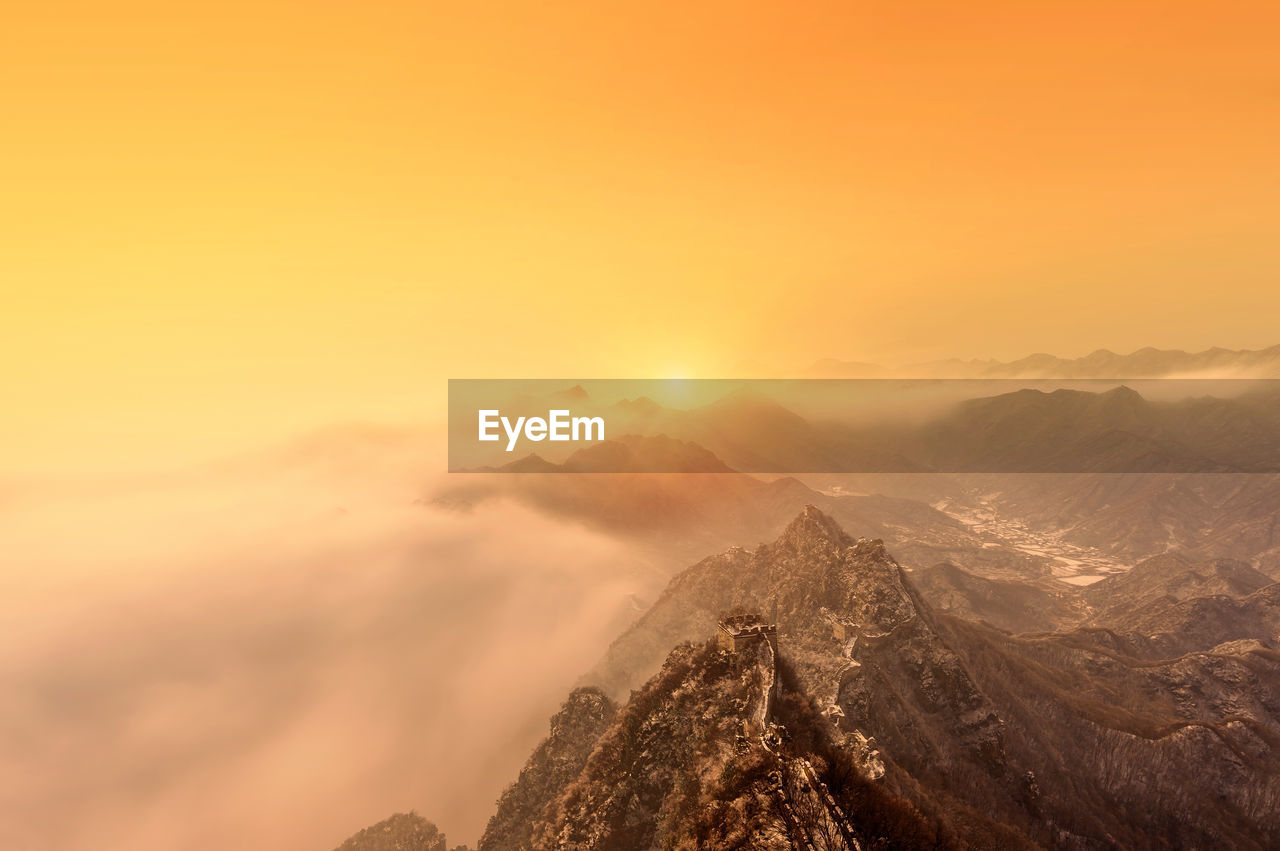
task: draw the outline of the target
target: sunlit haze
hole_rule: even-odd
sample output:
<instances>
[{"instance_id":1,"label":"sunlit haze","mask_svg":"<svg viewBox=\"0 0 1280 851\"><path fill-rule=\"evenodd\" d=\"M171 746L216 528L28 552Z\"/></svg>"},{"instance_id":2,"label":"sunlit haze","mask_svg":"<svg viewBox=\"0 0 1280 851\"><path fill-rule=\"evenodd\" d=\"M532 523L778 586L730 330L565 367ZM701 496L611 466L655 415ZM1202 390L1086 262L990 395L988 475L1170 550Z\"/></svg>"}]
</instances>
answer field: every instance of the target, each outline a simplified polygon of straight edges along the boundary
<instances>
[{"instance_id":1,"label":"sunlit haze","mask_svg":"<svg viewBox=\"0 0 1280 851\"><path fill-rule=\"evenodd\" d=\"M1275 138L1280 137L1274 3L1038 3L760 4L260 3L47 2L7 10L2 65L0 312L0 470L124 468L229 452L333 422L421 420L441 412L446 376L719 376L747 358L786 370L823 356L884 362L1140 347L1270 346L1280 305Z\"/></svg>"},{"instance_id":2,"label":"sunlit haze","mask_svg":"<svg viewBox=\"0 0 1280 851\"><path fill-rule=\"evenodd\" d=\"M1280 107L1280 2L1186 2L498 0L41 0L6 3L0 22L0 849L30 851L505 851L518 848L1264 848L1280 835Z\"/></svg>"}]
</instances>

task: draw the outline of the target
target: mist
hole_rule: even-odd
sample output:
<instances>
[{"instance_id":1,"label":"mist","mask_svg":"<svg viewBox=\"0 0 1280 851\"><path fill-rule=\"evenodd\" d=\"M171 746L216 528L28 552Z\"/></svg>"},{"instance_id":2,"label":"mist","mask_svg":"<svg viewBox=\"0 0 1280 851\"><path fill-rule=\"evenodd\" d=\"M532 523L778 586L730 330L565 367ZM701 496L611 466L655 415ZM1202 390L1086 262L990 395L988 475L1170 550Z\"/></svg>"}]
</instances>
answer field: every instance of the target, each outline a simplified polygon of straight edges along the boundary
<instances>
[{"instance_id":1,"label":"mist","mask_svg":"<svg viewBox=\"0 0 1280 851\"><path fill-rule=\"evenodd\" d=\"M635 613L629 594L649 594L652 572L611 539L502 502L446 510L418 500L430 484L409 459L403 465L382 445L340 465L297 456L150 480L71 482L7 491L0 512L0 847L40 849L324 849L395 811L416 810L448 832L450 844L475 842L501 789L513 779L568 690Z\"/></svg>"}]
</instances>

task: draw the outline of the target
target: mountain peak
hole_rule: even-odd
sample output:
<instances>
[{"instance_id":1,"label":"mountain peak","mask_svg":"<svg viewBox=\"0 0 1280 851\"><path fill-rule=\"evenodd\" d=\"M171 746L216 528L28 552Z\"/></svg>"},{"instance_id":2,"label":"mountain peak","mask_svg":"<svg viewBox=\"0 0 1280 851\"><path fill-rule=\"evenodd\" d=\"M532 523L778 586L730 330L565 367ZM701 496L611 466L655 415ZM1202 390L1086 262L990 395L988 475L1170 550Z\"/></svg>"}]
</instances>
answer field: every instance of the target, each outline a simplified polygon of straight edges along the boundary
<instances>
[{"instance_id":1,"label":"mountain peak","mask_svg":"<svg viewBox=\"0 0 1280 851\"><path fill-rule=\"evenodd\" d=\"M550 720L550 734L536 748L515 782L504 791L478 845L479 851L494 851L529 847L533 827L543 811L582 770L600 737L615 720L618 708L601 690L591 687L581 687L573 690L561 708Z\"/></svg>"},{"instance_id":2,"label":"mountain peak","mask_svg":"<svg viewBox=\"0 0 1280 851\"><path fill-rule=\"evenodd\" d=\"M552 397L559 401L576 402L584 402L590 400L590 395L581 384L576 384L571 387L557 392Z\"/></svg>"},{"instance_id":3,"label":"mountain peak","mask_svg":"<svg viewBox=\"0 0 1280 851\"><path fill-rule=\"evenodd\" d=\"M807 504L780 536L779 543L787 544L796 549L812 546L816 544L828 544L834 546L852 546L853 541L837 522L812 504Z\"/></svg>"},{"instance_id":4,"label":"mountain peak","mask_svg":"<svg viewBox=\"0 0 1280 851\"><path fill-rule=\"evenodd\" d=\"M1140 393L1127 385L1121 384L1103 393L1102 395L1112 398L1132 399L1141 400L1142 398Z\"/></svg>"},{"instance_id":5,"label":"mountain peak","mask_svg":"<svg viewBox=\"0 0 1280 851\"><path fill-rule=\"evenodd\" d=\"M667 473L730 473L734 471L712 453L699 445L659 434L654 436L627 435L578 449L566 461L562 469L573 472L644 472Z\"/></svg>"},{"instance_id":6,"label":"mountain peak","mask_svg":"<svg viewBox=\"0 0 1280 851\"><path fill-rule=\"evenodd\" d=\"M635 414L651 414L656 413L662 410L662 406L651 398L647 396L640 396L634 399L623 399L617 402L613 407L626 413Z\"/></svg>"},{"instance_id":7,"label":"mountain peak","mask_svg":"<svg viewBox=\"0 0 1280 851\"><path fill-rule=\"evenodd\" d=\"M599 727L602 719L607 720L616 714L617 708L600 688L589 686L575 688L560 709L552 718L550 723L552 740L572 734L577 735L576 728L584 725Z\"/></svg>"},{"instance_id":8,"label":"mountain peak","mask_svg":"<svg viewBox=\"0 0 1280 851\"><path fill-rule=\"evenodd\" d=\"M445 837L434 824L411 811L410 813L398 813L383 821L362 830L342 843L336 851L446 851L447 846Z\"/></svg>"}]
</instances>

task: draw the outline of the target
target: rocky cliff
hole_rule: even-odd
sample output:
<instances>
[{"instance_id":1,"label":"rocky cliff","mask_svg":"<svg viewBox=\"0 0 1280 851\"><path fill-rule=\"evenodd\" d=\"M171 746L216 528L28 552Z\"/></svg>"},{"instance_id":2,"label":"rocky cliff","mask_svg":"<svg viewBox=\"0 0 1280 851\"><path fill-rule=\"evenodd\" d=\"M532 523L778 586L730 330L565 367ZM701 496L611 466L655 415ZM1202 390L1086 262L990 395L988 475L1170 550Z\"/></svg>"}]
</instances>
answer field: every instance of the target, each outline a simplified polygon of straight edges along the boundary
<instances>
[{"instance_id":1,"label":"rocky cliff","mask_svg":"<svg viewBox=\"0 0 1280 851\"><path fill-rule=\"evenodd\" d=\"M486 851L526 849L773 848L1268 848L1280 831L1280 663L1277 585L1242 563L1163 557L1063 602L944 569L933 594L1011 615L1021 598L1074 622L1091 614L1106 620L1065 631L1016 634L938 611L919 593L881 541L849 537L831 517L809 505L772 542L752 549L731 548L676 575L656 603L608 651L589 679L599 686L577 689L551 723L551 732L502 799L480 846ZM710 639L725 613L759 612L777 625L777 649L766 640L730 651Z\"/></svg>"},{"instance_id":2,"label":"rocky cliff","mask_svg":"<svg viewBox=\"0 0 1280 851\"><path fill-rule=\"evenodd\" d=\"M398 813L383 821L362 830L345 841L338 847L337 851L447 851L446 838L433 823L412 812L407 814Z\"/></svg>"},{"instance_id":3,"label":"rocky cliff","mask_svg":"<svg viewBox=\"0 0 1280 851\"><path fill-rule=\"evenodd\" d=\"M549 736L535 749L515 782L504 791L479 843L479 851L498 851L529 846L534 822L542 813L581 772L600 737L614 721L618 708L602 691L592 688L580 688L573 691L559 712L551 719Z\"/></svg>"},{"instance_id":4,"label":"rocky cliff","mask_svg":"<svg viewBox=\"0 0 1280 851\"><path fill-rule=\"evenodd\" d=\"M696 564L675 578L653 608L611 647L595 675L606 688L622 692L649 670L655 648L711 632L718 613L736 608L777 609L781 660L793 667L798 689L812 699L838 746L866 777L907 800L961 845L994 835L993 820L1025 841L1059 847L1142 843L1143 836L1194 836L1200 844L1258 848L1274 825L1280 794L1280 666L1273 641L1231 639L1202 653L1160 661L1138 656L1124 629L1092 629L1019 636L937 613L919 596L881 542L848 537L828 516L809 506L776 541L750 551L735 548ZM1169 567L1155 564L1097 598L1115 603L1227 589L1245 592L1266 580L1243 565L1216 564L1181 575ZM1267 630L1270 596L1262 589L1246 597L1244 617L1259 630Z\"/></svg>"},{"instance_id":5,"label":"rocky cliff","mask_svg":"<svg viewBox=\"0 0 1280 851\"><path fill-rule=\"evenodd\" d=\"M777 607L779 628L806 691L824 702L843 731L900 743L902 752L916 754L920 763L969 759L998 774L1002 769L1000 720L932 626L932 615L880 542L848 537L831 518L812 506L806 507L775 542L750 551L735 548L701 562L675 578L651 610L612 646L595 675L601 684L618 694L647 672L660 648L710 634L720 613L738 608Z\"/></svg>"}]
</instances>

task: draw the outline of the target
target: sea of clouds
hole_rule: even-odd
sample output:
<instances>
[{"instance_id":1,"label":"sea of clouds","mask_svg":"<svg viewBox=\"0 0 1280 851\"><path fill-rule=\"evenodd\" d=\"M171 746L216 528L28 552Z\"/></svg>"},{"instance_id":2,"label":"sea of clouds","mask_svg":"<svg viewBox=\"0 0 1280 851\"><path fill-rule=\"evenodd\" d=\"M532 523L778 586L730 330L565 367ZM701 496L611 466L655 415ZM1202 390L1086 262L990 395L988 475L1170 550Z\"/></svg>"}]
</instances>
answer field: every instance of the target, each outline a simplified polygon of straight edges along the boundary
<instances>
[{"instance_id":1,"label":"sea of clouds","mask_svg":"<svg viewBox=\"0 0 1280 851\"><path fill-rule=\"evenodd\" d=\"M0 847L82 851L108 849L324 849L393 812L415 809L448 832L451 844L476 841L499 793L546 731L547 718L635 612L629 598L647 572L623 546L604 536L504 503L440 507L422 498L435 484L408 441L374 441L355 453L312 446L179 475L15 484L0 491Z\"/></svg>"}]
</instances>

